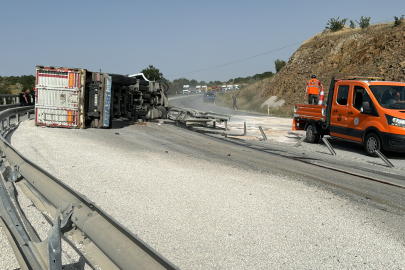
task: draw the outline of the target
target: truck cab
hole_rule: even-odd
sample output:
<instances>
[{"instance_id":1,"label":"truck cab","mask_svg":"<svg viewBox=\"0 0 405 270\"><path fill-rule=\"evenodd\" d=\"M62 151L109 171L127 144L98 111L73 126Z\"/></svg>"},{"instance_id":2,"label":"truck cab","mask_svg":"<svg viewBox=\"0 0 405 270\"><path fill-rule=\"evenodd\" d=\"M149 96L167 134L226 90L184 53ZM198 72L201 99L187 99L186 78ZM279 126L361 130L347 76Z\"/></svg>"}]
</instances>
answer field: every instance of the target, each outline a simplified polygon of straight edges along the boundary
<instances>
[{"instance_id":1,"label":"truck cab","mask_svg":"<svg viewBox=\"0 0 405 270\"><path fill-rule=\"evenodd\" d=\"M315 105L296 104L293 129L305 129L307 132L307 140L311 142L317 142L321 136L328 135L364 144L366 152L370 155L375 155L374 151L379 150L398 151L405 152L405 83L384 81L380 78L364 77L348 77L341 80L333 80L329 92L327 106Z\"/></svg>"},{"instance_id":2,"label":"truck cab","mask_svg":"<svg viewBox=\"0 0 405 270\"><path fill-rule=\"evenodd\" d=\"M183 85L183 89L182 93L185 94L190 94L190 86L188 85Z\"/></svg>"}]
</instances>

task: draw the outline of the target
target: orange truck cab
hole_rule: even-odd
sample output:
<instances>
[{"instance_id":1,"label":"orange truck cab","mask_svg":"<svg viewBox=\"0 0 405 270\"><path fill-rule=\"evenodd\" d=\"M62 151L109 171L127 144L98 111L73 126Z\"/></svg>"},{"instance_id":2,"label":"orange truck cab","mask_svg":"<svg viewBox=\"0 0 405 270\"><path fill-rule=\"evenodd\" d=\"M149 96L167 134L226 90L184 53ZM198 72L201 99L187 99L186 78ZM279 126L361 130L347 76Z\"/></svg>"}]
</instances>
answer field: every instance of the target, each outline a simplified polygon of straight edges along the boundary
<instances>
[{"instance_id":1,"label":"orange truck cab","mask_svg":"<svg viewBox=\"0 0 405 270\"><path fill-rule=\"evenodd\" d=\"M306 130L307 141L311 143L317 143L322 136L327 135L352 141L364 144L366 152L370 155L375 156L375 150L381 150L405 152L405 83L384 81L380 78L366 77L347 77L344 79L336 79L332 78L331 84L326 105L317 105L295 104L293 124L293 130Z\"/></svg>"}]
</instances>

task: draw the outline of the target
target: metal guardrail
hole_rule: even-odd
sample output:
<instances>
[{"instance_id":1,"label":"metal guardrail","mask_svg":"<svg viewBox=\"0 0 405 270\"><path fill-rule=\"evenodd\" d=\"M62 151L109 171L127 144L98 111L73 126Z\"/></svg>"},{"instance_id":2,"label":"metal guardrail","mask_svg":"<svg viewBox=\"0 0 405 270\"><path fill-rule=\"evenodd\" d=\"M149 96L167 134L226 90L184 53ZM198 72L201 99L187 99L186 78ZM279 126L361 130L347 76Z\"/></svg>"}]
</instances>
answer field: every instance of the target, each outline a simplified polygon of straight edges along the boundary
<instances>
[{"instance_id":1,"label":"metal guardrail","mask_svg":"<svg viewBox=\"0 0 405 270\"><path fill-rule=\"evenodd\" d=\"M19 95L5 94L0 94L0 103L2 100L2 106L8 105L7 104L8 102L6 101L10 101L9 105L12 104L20 104Z\"/></svg>"},{"instance_id":2,"label":"metal guardrail","mask_svg":"<svg viewBox=\"0 0 405 270\"><path fill-rule=\"evenodd\" d=\"M205 125L209 122L213 122L215 127L215 122L225 122L225 126L227 126L227 121L230 121L231 115L220 114L212 112L204 112L192 109L176 107L170 107L168 114L168 118L177 122L181 122L187 125Z\"/></svg>"},{"instance_id":3,"label":"metal guardrail","mask_svg":"<svg viewBox=\"0 0 405 270\"><path fill-rule=\"evenodd\" d=\"M27 159L11 146L4 138L0 136L0 149L2 156L0 160L0 167L2 174L0 181L0 223L12 247L21 269L62 269L61 256L61 237L76 245L80 244L84 250L82 254L94 268L99 267L103 269L176 269L176 267L106 213L85 197L81 195L50 174ZM25 216L18 203L16 189L17 184L34 204L40 210L46 212L54 217L52 229L47 238L42 242L35 230ZM7 126L3 127L5 133L18 126L19 114L31 111L34 106L11 109L0 112L0 123L7 121ZM14 115L17 123L10 125L10 119Z\"/></svg>"}]
</instances>

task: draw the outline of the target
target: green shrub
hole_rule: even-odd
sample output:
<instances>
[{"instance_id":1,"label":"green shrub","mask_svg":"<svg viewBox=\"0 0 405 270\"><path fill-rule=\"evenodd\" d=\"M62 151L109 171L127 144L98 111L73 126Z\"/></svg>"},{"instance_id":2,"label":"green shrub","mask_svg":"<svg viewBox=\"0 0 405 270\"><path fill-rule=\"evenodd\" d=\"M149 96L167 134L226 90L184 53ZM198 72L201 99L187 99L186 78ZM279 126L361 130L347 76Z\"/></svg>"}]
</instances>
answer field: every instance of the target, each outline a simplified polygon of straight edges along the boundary
<instances>
[{"instance_id":1,"label":"green shrub","mask_svg":"<svg viewBox=\"0 0 405 270\"><path fill-rule=\"evenodd\" d=\"M355 28L355 24L353 20L350 20L350 28L353 29Z\"/></svg>"},{"instance_id":2,"label":"green shrub","mask_svg":"<svg viewBox=\"0 0 405 270\"><path fill-rule=\"evenodd\" d=\"M286 61L278 59L274 61L277 74L286 64Z\"/></svg>"},{"instance_id":3,"label":"green shrub","mask_svg":"<svg viewBox=\"0 0 405 270\"><path fill-rule=\"evenodd\" d=\"M402 23L404 19L404 15L403 15L399 18L395 16L394 17L394 21L395 19L394 23L394 27L398 26Z\"/></svg>"},{"instance_id":4,"label":"green shrub","mask_svg":"<svg viewBox=\"0 0 405 270\"><path fill-rule=\"evenodd\" d=\"M360 21L359 23L356 19L356 21L362 29L364 29L370 25L370 17L365 17L361 16Z\"/></svg>"},{"instance_id":5,"label":"green shrub","mask_svg":"<svg viewBox=\"0 0 405 270\"><path fill-rule=\"evenodd\" d=\"M337 19L333 18L330 19L325 28L328 29L329 29L333 32L336 32L342 30L347 20L348 19L345 19L339 20L339 16Z\"/></svg>"}]
</instances>

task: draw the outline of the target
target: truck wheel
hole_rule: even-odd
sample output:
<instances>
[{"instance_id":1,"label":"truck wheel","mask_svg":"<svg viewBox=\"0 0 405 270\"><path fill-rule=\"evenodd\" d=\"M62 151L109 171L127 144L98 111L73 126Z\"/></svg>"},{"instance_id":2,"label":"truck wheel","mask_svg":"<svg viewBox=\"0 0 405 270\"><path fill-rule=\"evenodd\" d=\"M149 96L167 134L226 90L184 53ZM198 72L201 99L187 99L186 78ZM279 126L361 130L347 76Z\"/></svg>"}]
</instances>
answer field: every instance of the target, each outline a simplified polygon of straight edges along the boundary
<instances>
[{"instance_id":1,"label":"truck wheel","mask_svg":"<svg viewBox=\"0 0 405 270\"><path fill-rule=\"evenodd\" d=\"M315 129L313 125L311 124L307 126L306 133L306 138L307 142L312 143L317 143L319 140L321 135L315 134Z\"/></svg>"},{"instance_id":2,"label":"truck wheel","mask_svg":"<svg viewBox=\"0 0 405 270\"><path fill-rule=\"evenodd\" d=\"M376 133L372 132L367 135L364 142L364 146L366 151L368 155L376 157L377 155L375 152L375 150L377 150L381 151L381 142L379 137Z\"/></svg>"}]
</instances>

